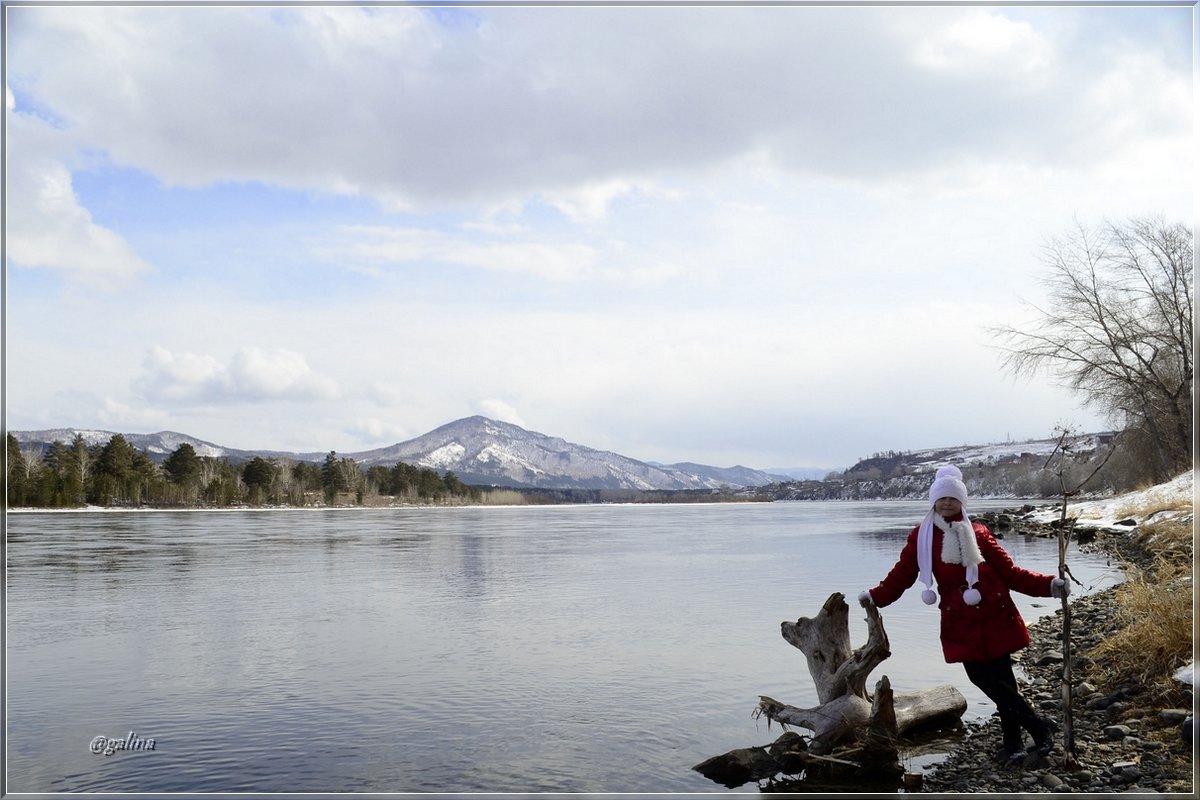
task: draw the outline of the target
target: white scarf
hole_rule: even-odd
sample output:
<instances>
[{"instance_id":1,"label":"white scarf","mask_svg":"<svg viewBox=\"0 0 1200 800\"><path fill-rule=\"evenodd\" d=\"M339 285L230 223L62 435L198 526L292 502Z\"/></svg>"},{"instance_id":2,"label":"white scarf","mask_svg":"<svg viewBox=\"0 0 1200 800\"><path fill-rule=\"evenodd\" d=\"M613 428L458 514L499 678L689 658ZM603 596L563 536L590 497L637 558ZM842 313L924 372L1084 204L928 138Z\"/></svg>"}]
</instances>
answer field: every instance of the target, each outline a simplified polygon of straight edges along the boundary
<instances>
[{"instance_id":1,"label":"white scarf","mask_svg":"<svg viewBox=\"0 0 1200 800\"><path fill-rule=\"evenodd\" d=\"M927 604L933 604L938 599L933 589L933 531L934 525L943 532L942 563L964 564L968 588L964 593L964 601L969 605L977 605L982 598L975 586L978 580L978 566L984 560L975 537L972 523L964 511L963 520L950 523L931 509L918 529L917 552L920 579L927 587L922 594L922 600Z\"/></svg>"}]
</instances>

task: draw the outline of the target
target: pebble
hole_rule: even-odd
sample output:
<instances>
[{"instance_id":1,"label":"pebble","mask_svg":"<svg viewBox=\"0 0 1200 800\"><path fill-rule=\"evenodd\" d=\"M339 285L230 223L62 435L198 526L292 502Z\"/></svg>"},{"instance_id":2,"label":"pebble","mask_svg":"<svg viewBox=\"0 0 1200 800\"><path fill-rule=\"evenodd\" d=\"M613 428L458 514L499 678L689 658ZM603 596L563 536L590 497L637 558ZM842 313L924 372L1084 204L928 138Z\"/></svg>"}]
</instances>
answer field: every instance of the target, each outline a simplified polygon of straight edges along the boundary
<instances>
[{"instance_id":1,"label":"pebble","mask_svg":"<svg viewBox=\"0 0 1200 800\"><path fill-rule=\"evenodd\" d=\"M1143 697L1143 686L1126 686L1101 691L1088 673L1095 663L1088 657L1073 653L1073 706L1074 764L1067 763L1063 749L1063 713L1061 698L1061 660L1050 655L1061 650L1061 611L1030 624L1031 646L1013 656L1029 679L1021 688L1028 702L1059 726L1049 758L1028 757L1023 764L997 769L991 759L1001 746L998 715L968 727L965 736L944 760L927 768L921 791L933 793L962 792L1002 794L1036 792L1191 794L1195 791L1190 709L1155 709L1153 697ZM1072 599L1073 650L1085 651L1115 631L1116 622L1114 589ZM1102 536L1096 542L1097 548L1120 548ZM1137 564L1136 554L1120 554Z\"/></svg>"}]
</instances>

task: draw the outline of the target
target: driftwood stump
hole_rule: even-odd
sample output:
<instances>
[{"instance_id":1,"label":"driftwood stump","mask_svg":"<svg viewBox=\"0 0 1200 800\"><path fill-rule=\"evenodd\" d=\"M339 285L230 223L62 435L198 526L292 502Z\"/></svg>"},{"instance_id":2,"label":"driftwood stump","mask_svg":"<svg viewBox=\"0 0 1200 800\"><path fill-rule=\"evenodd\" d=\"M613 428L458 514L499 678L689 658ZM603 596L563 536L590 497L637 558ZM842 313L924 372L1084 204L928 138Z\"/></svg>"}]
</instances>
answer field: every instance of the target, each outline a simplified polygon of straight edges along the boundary
<instances>
[{"instance_id":1,"label":"driftwood stump","mask_svg":"<svg viewBox=\"0 0 1200 800\"><path fill-rule=\"evenodd\" d=\"M865 690L869 673L892 653L878 608L867 607L868 640L861 648L851 649L848 625L849 607L841 593L832 593L815 618L803 618L780 625L783 638L805 654L820 704L812 708L799 709L762 695L756 714L783 724L807 728L815 732L808 752L817 755L831 754L839 745L852 744L860 756L858 760L878 764L898 760L895 742L899 735L911 729L955 723L966 712L967 704L962 694L952 686L940 686L914 693L894 694L886 676L876 683L874 697Z\"/></svg>"},{"instance_id":2,"label":"driftwood stump","mask_svg":"<svg viewBox=\"0 0 1200 800\"><path fill-rule=\"evenodd\" d=\"M873 695L866 690L869 673L892 653L878 608L867 607L868 641L858 649L851 648L848 622L849 608L841 592L829 596L816 617L781 623L782 637L805 654L820 704L812 708L797 708L762 695L753 716L814 731L811 742L790 730L770 745L739 749L709 759L693 767L712 780L732 788L752 780L772 779L779 774L804 776L808 783L812 774L849 774L858 785L875 780L899 781L901 772L897 742L900 735L918 728L934 729L956 724L968 707L965 698L956 688L946 685L911 693L894 694L886 675L875 684Z\"/></svg>"}]
</instances>

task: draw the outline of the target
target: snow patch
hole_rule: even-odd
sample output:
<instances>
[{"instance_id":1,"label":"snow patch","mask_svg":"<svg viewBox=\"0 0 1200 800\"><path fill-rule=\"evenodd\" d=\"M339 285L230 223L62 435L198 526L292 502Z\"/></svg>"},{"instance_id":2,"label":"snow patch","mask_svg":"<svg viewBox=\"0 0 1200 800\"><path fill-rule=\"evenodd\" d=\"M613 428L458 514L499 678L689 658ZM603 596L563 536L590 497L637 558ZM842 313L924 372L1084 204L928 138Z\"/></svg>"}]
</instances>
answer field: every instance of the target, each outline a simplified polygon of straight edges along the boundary
<instances>
[{"instance_id":1,"label":"snow patch","mask_svg":"<svg viewBox=\"0 0 1200 800\"><path fill-rule=\"evenodd\" d=\"M1167 482L1141 491L1128 493L1110 498L1067 504L1067 515L1091 527L1124 529L1128 530L1128 526L1116 525L1120 520L1129 519L1129 509L1171 506L1187 510L1155 510L1144 519L1136 520L1139 524L1173 518L1190 517L1193 513L1194 472L1190 470ZM1048 523L1059 518L1062 512L1059 505L1030 512L1025 518L1035 522Z\"/></svg>"},{"instance_id":2,"label":"snow patch","mask_svg":"<svg viewBox=\"0 0 1200 800\"><path fill-rule=\"evenodd\" d=\"M1193 662L1178 669L1174 675L1174 679L1179 682L1194 686L1194 672L1195 664Z\"/></svg>"},{"instance_id":3,"label":"snow patch","mask_svg":"<svg viewBox=\"0 0 1200 800\"><path fill-rule=\"evenodd\" d=\"M482 449L475 458L476 462L487 464L495 463L504 467L517 467L525 469L534 474L545 474L545 470L539 468L517 453L499 444L491 444Z\"/></svg>"},{"instance_id":4,"label":"snow patch","mask_svg":"<svg viewBox=\"0 0 1200 800\"><path fill-rule=\"evenodd\" d=\"M458 442L452 442L432 451L420 459L419 466L434 469L446 469L458 463L466 453L466 448Z\"/></svg>"}]
</instances>

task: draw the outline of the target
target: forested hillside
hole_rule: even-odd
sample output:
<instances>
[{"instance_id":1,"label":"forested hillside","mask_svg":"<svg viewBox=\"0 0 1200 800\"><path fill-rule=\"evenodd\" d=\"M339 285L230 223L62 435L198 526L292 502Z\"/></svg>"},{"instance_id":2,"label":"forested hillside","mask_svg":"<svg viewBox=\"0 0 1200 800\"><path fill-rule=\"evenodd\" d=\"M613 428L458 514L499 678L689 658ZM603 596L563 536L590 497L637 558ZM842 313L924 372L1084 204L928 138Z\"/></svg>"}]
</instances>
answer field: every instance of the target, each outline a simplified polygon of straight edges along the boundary
<instances>
[{"instance_id":1,"label":"forested hillside","mask_svg":"<svg viewBox=\"0 0 1200 800\"><path fill-rule=\"evenodd\" d=\"M747 492L772 500L815 500L924 499L936 469L945 464L955 464L960 468L972 497L992 497L1047 498L1060 496L1063 480L1072 487L1096 472L1086 489L1090 495L1127 491L1137 482L1140 473L1131 466L1131 456L1121 450L1114 434L1100 433L1072 437L1074 455L1068 460L1063 477L1046 468L1046 461L1056 445L1056 438L984 446L967 446L916 451L877 453L861 460L845 471L832 473L824 479L781 482Z\"/></svg>"},{"instance_id":2,"label":"forested hillside","mask_svg":"<svg viewBox=\"0 0 1200 800\"><path fill-rule=\"evenodd\" d=\"M479 499L480 490L465 485L454 475L401 463L390 467L377 465L364 469L355 461L330 452L321 464L283 459L255 457L236 465L226 458L198 456L190 443L180 444L160 466L146 452L137 450L119 433L105 443L89 445L80 434L69 443L55 440L43 454L41 447L23 449L11 432L7 437L7 507L63 508L88 506L119 507L225 507L243 505L369 505L394 502L467 502Z\"/></svg>"}]
</instances>

